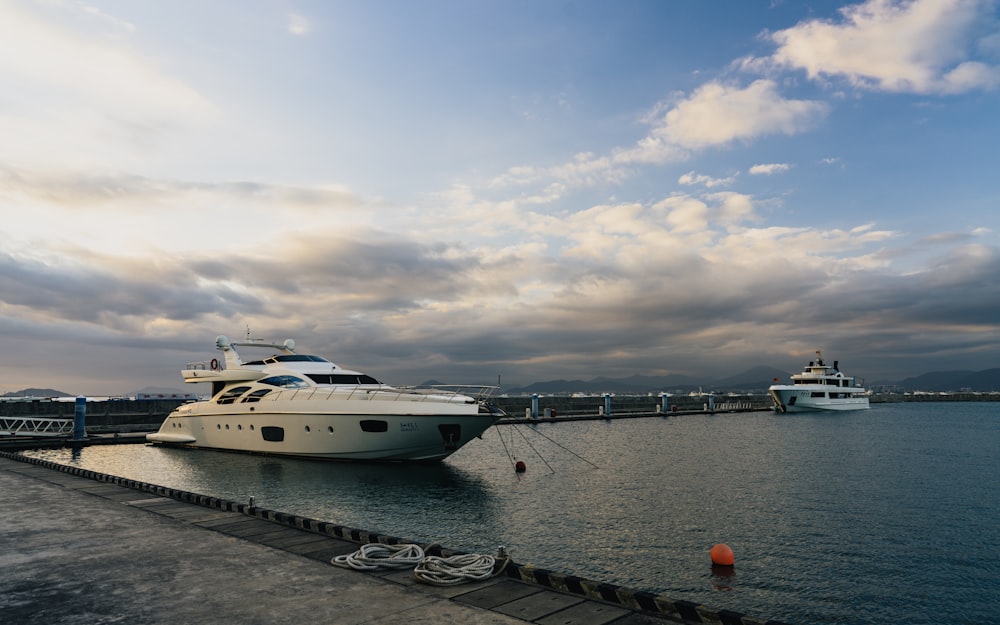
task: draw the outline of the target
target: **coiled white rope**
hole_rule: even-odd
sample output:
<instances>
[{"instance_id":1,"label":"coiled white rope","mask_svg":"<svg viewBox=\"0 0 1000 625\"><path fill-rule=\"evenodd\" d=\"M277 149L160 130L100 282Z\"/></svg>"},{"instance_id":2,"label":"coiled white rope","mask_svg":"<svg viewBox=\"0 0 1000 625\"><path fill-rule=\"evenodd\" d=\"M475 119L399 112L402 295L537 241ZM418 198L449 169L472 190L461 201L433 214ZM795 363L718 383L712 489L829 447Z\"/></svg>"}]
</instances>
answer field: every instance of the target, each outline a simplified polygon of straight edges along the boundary
<instances>
[{"instance_id":1,"label":"coiled white rope","mask_svg":"<svg viewBox=\"0 0 1000 625\"><path fill-rule=\"evenodd\" d=\"M413 574L417 581L438 586L448 586L468 582L485 580L497 575L505 569L510 560L502 550L502 564L497 568L497 558L488 555L470 554L461 554L446 558L427 556L419 545L413 544L387 545L376 543L364 544L359 550L353 553L332 558L331 564L344 568L359 570L400 569L413 567Z\"/></svg>"},{"instance_id":2,"label":"coiled white rope","mask_svg":"<svg viewBox=\"0 0 1000 625\"><path fill-rule=\"evenodd\" d=\"M426 557L423 550L419 545L411 544L389 545L373 543L363 545L358 551L351 554L336 556L330 562L337 566L359 570L376 570L380 568L400 569L413 567Z\"/></svg>"},{"instance_id":3,"label":"coiled white rope","mask_svg":"<svg viewBox=\"0 0 1000 625\"><path fill-rule=\"evenodd\" d=\"M432 556L427 556L414 568L413 575L418 581L429 584L441 586L448 586L473 581L480 581L488 579L500 571L494 571L496 559L490 555L468 554L443 558Z\"/></svg>"}]
</instances>

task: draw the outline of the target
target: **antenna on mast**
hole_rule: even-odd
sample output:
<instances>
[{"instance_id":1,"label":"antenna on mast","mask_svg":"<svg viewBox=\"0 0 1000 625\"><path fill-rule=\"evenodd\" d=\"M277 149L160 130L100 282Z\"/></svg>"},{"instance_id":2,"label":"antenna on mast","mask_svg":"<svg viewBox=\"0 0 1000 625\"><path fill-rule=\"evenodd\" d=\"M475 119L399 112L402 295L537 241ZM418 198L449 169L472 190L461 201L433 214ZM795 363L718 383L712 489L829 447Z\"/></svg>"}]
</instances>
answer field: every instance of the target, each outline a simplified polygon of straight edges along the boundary
<instances>
[{"instance_id":1,"label":"antenna on mast","mask_svg":"<svg viewBox=\"0 0 1000 625\"><path fill-rule=\"evenodd\" d=\"M247 325L246 330L246 339L245 339L248 344L260 343L264 339L256 339L252 338L252 334L249 325Z\"/></svg>"}]
</instances>

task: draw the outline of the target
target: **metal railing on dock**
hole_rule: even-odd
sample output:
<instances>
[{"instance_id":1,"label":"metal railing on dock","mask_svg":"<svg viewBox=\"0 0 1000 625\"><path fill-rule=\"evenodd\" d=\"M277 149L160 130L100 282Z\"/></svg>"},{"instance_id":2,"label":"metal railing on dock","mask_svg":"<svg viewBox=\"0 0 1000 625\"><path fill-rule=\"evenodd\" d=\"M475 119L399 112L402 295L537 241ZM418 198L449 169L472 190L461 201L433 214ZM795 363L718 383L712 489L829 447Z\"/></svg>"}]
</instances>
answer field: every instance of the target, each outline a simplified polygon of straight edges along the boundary
<instances>
[{"instance_id":1,"label":"metal railing on dock","mask_svg":"<svg viewBox=\"0 0 1000 625\"><path fill-rule=\"evenodd\" d=\"M0 436L18 436L41 437L66 436L72 433L74 423L73 419L46 417L10 417L0 416Z\"/></svg>"},{"instance_id":2,"label":"metal railing on dock","mask_svg":"<svg viewBox=\"0 0 1000 625\"><path fill-rule=\"evenodd\" d=\"M490 401L510 415L501 422L590 420L695 414L706 414L768 411L772 409L772 401L765 395L721 396L697 395L609 395L570 396L566 395L497 397Z\"/></svg>"}]
</instances>

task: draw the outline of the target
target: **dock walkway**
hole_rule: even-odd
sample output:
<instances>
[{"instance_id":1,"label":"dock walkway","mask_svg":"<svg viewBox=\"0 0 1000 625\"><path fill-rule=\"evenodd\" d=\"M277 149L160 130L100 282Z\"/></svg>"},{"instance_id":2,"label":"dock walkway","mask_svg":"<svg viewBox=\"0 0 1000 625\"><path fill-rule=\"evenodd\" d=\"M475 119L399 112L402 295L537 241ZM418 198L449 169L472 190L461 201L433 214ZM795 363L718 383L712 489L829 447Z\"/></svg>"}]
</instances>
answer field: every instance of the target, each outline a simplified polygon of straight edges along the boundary
<instances>
[{"instance_id":1,"label":"dock walkway","mask_svg":"<svg viewBox=\"0 0 1000 625\"><path fill-rule=\"evenodd\" d=\"M408 571L367 573L331 566L331 557L356 551L358 544L255 518L239 512L213 509L0 456L0 620L6 625L48 625L96 623L221 624L323 623L328 624L408 624L519 625L528 622L544 625L633 625L663 623L665 619L504 577L459 586L441 587L418 584Z\"/></svg>"}]
</instances>

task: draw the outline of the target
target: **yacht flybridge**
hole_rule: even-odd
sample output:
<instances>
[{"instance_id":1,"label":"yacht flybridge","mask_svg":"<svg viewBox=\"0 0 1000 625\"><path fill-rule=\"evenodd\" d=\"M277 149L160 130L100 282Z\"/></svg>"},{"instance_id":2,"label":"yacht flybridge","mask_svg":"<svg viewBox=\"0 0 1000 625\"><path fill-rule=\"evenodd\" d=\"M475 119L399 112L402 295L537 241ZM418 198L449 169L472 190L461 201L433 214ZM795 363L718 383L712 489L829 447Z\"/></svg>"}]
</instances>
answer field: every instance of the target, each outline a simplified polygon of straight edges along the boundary
<instances>
[{"instance_id":1,"label":"yacht flybridge","mask_svg":"<svg viewBox=\"0 0 1000 625\"><path fill-rule=\"evenodd\" d=\"M775 411L785 413L836 410L838 411L869 409L869 395L866 389L855 384L855 378L846 376L840 371L838 360L831 366L824 363L821 352L816 350L817 360L810 362L803 372L791 375L792 385L784 385L776 384L769 387L769 393L772 399Z\"/></svg>"},{"instance_id":2,"label":"yacht flybridge","mask_svg":"<svg viewBox=\"0 0 1000 625\"><path fill-rule=\"evenodd\" d=\"M156 444L339 460L432 462L442 460L479 435L505 414L487 401L498 390L496 386L414 388L389 386L364 373L345 369L320 356L297 354L292 339L278 345L256 342L236 343L221 335L215 341L224 359L189 364L181 373L186 383L210 383L212 388L210 399L183 404L167 416L158 432L147 435L147 440ZM259 360L243 361L235 348L269 348L278 352Z\"/></svg>"}]
</instances>

